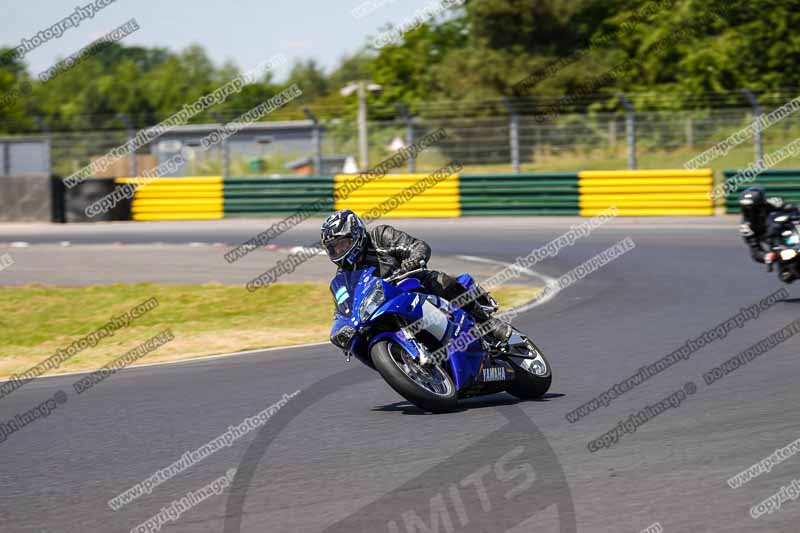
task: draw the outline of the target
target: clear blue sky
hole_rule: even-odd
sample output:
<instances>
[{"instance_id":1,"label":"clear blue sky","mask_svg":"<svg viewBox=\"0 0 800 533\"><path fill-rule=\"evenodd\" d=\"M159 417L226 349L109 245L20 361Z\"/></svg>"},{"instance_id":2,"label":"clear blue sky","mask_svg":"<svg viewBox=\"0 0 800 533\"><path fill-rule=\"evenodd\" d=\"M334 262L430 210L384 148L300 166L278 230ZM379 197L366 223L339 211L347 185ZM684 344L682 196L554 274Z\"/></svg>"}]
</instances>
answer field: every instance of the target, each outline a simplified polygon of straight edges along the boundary
<instances>
[{"instance_id":1,"label":"clear blue sky","mask_svg":"<svg viewBox=\"0 0 800 533\"><path fill-rule=\"evenodd\" d=\"M202 45L216 65L232 59L242 70L248 70L276 53L284 53L290 62L276 72L278 79L284 79L293 59L315 58L329 71L341 57L356 50L388 22L401 23L434 0L372 0L382 5L366 17L356 19L350 11L364 0L156 0L117 0L90 19L82 21L77 28L69 28L60 38L47 41L24 57L30 70L34 75L132 18L136 19L141 29L124 39L123 43L144 46L162 46L176 51L194 43ZM28 38L75 12L75 7L84 5L93 0L0 0L0 45L18 46L22 38Z\"/></svg>"}]
</instances>

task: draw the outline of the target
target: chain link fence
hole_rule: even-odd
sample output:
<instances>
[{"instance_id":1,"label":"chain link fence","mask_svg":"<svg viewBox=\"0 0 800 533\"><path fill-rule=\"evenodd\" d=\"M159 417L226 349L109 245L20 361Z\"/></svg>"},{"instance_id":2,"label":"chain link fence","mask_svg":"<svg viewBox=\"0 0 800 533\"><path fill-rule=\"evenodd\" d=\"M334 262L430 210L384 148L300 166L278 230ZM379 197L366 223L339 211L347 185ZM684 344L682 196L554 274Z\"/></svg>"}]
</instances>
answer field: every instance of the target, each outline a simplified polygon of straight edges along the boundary
<instances>
[{"instance_id":1,"label":"chain link fence","mask_svg":"<svg viewBox=\"0 0 800 533\"><path fill-rule=\"evenodd\" d=\"M633 149L636 169L681 168L698 155L734 133L751 125L756 118L751 108L727 108L718 110L641 112L635 114L633 130L629 130L626 114L612 113L573 114L561 115L555 123L544 121L536 115L493 117L414 120L413 125L417 136L441 127L449 133L446 139L423 154L417 162L418 171L432 170L449 161L457 161L464 165L466 173L496 173L622 169L629 167L629 154ZM372 121L369 125L370 139L370 161L374 162L391 153L391 140L401 138L406 143L409 136L403 126ZM800 136L800 114L790 116L761 132L761 140L765 154L783 147ZM755 136L751 135L741 143L704 165L716 170L745 167L756 160ZM355 141L336 145L333 149L355 154ZM791 157L777 166L796 167L800 161Z\"/></svg>"},{"instance_id":2,"label":"chain link fence","mask_svg":"<svg viewBox=\"0 0 800 533\"><path fill-rule=\"evenodd\" d=\"M338 171L348 158L361 169L373 166L402 147L438 128L444 128L448 134L444 140L427 149L400 171L431 171L453 161L463 164L465 173L496 173L622 169L630 167L634 153L636 168L681 168L699 154L753 123L756 116L752 107L726 107L717 109L640 111L634 114L603 112L565 113L550 117L539 114L513 114L467 117L461 116L425 117L367 122L368 162L359 161L359 130L357 120L340 119L320 121L321 150L326 173ZM226 142L207 151L196 143L171 133L170 140L156 139L138 151L135 162L129 157L122 158L102 175L120 176L143 172L158 165L180 149L189 157L179 175L201 175L258 176L312 173L317 151L311 125L302 130L246 141L234 135ZM44 151L29 149L31 142L44 144L54 174L64 176L71 174L129 139L131 130L50 132L22 138L5 138L6 149L0 139L0 167L27 168L31 163L18 158L42 158ZM762 153L768 154L800 137L800 113L787 115L761 132ZM745 167L754 162L756 137L750 133L742 141L703 165L717 170ZM800 163L794 156L781 161L776 167L799 167ZM764 106L763 113L768 114L787 99ZM16 154L17 162L8 160L8 154Z\"/></svg>"}]
</instances>

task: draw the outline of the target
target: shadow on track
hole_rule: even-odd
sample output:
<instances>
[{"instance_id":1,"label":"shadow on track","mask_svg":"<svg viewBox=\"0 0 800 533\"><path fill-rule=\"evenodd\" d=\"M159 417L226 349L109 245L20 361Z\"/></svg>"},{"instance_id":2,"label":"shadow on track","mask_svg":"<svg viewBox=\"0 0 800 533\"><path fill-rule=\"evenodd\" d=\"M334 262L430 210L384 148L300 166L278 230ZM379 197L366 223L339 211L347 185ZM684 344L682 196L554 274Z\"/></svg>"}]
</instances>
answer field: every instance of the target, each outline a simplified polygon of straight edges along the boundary
<instances>
[{"instance_id":1,"label":"shadow on track","mask_svg":"<svg viewBox=\"0 0 800 533\"><path fill-rule=\"evenodd\" d=\"M365 530L365 524L370 524L369 530L375 530L374 524L383 524L391 531L399 531L399 523L417 509L431 517L431 502L443 497L440 487L459 488L476 474L476 467L495 476L485 476L486 494L498 495L494 512L487 512L483 492L458 493L456 515L463 532L505 531L533 518L536 514L556 507L557 521L554 525L560 533L577 533L577 523L571 491L557 454L538 427L518 406L519 401L512 401L496 413L507 422L466 448L453 455L327 527L323 533L346 533ZM242 533L245 504L251 484L261 489L269 486L269 474L267 469L258 474L259 465L268 454L269 446L294 419L338 391L376 378L375 374L360 368L343 370L314 383L300 392L299 396L277 412L258 432L242 456L227 498L223 529L224 533ZM255 490L253 503L261 510L269 502L268 491ZM497 486L510 481L525 481L510 492L507 485ZM522 473L525 480L519 480L517 473ZM269 469L268 458L262 468Z\"/></svg>"},{"instance_id":2,"label":"shadow on track","mask_svg":"<svg viewBox=\"0 0 800 533\"><path fill-rule=\"evenodd\" d=\"M516 405L521 403L536 402L546 402L552 399L565 396L564 394L554 393L547 393L542 398L534 400L521 400L505 393L496 394L477 398L466 399L459 402L459 408L452 412L457 413L475 409L491 407L498 407L506 405ZM376 412L399 412L404 415L419 415L440 416L425 411L419 408L407 401L401 401L381 406L372 407L371 411Z\"/></svg>"}]
</instances>

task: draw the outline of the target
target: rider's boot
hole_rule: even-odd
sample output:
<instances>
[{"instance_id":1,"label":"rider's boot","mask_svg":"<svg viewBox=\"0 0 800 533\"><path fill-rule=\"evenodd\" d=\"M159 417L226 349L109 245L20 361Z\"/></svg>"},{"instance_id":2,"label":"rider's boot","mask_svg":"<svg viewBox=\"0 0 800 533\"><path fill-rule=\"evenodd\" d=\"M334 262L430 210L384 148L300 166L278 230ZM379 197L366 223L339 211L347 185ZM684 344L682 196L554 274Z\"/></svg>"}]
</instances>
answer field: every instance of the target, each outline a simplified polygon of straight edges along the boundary
<instances>
[{"instance_id":1,"label":"rider's boot","mask_svg":"<svg viewBox=\"0 0 800 533\"><path fill-rule=\"evenodd\" d=\"M474 304L464 308L481 324L481 329L484 331L488 330L482 339L488 346L492 352L502 352L506 344L512 333L512 329L509 324L499 319L490 316L480 305L475 302L470 302Z\"/></svg>"}]
</instances>

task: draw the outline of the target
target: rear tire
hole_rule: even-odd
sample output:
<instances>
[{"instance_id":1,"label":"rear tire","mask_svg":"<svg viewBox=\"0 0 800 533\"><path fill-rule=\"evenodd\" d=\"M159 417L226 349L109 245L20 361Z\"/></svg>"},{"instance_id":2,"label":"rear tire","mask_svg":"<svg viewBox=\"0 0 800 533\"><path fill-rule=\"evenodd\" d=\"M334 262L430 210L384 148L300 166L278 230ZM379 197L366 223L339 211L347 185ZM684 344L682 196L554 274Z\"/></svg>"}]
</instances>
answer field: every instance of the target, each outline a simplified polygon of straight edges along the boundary
<instances>
[{"instance_id":1,"label":"rear tire","mask_svg":"<svg viewBox=\"0 0 800 533\"><path fill-rule=\"evenodd\" d=\"M407 400L421 409L435 413L443 413L456 410L458 403L455 385L448 373L438 366L432 370L432 375L443 382L445 389L442 393L434 393L412 379L401 367L403 363L402 353L408 355L402 346L390 340L378 341L371 349L371 356L375 367L390 387Z\"/></svg>"},{"instance_id":2,"label":"rear tire","mask_svg":"<svg viewBox=\"0 0 800 533\"><path fill-rule=\"evenodd\" d=\"M550 363L534 343L528 339L528 341L544 363L546 370L545 375L538 375L527 368L533 361L522 359L514 359L511 357L505 358L513 367L515 371L515 379L506 391L516 397L524 400L539 399L547 393L552 383L552 373Z\"/></svg>"}]
</instances>

